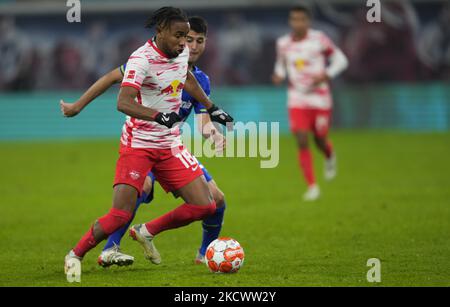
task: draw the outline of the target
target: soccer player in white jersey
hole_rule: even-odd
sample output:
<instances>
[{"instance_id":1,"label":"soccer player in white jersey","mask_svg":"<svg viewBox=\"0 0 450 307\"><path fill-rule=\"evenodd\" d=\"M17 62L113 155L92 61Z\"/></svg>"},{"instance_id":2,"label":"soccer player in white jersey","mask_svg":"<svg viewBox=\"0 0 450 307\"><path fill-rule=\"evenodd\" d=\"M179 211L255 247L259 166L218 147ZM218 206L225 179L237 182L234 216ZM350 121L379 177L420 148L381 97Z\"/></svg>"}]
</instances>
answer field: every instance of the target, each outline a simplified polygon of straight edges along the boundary
<instances>
[{"instance_id":1,"label":"soccer player in white jersey","mask_svg":"<svg viewBox=\"0 0 450 307\"><path fill-rule=\"evenodd\" d=\"M182 10L171 7L163 7L155 12L147 23L147 27L156 27L156 35L133 53L129 58L119 94L117 108L128 116L123 127L118 162L117 160L112 207L109 213L98 219L65 258L65 269L66 275L75 266L81 266L80 262L86 253L97 245L115 231L128 223L132 216L137 199L142 192L144 182L148 171L152 170L160 185L168 192L172 192L183 199L185 203L164 215L147 223L133 226L130 230L130 235L143 246L145 257L155 264L159 264L161 260L160 254L156 249L153 242L156 235L163 231L187 225L194 221L202 220L215 212L216 205L197 161L188 151L181 142L179 127L173 125L181 120L178 114L181 104L181 92L183 88L193 97L205 106L212 120L224 124L233 122L233 118L213 104L201 88L192 73L188 71L189 50L186 46L186 37L190 29L187 16Z\"/></svg>"},{"instance_id":2,"label":"soccer player in white jersey","mask_svg":"<svg viewBox=\"0 0 450 307\"><path fill-rule=\"evenodd\" d=\"M275 85L280 85L287 77L288 81L288 108L290 129L296 138L299 149L298 155L299 163L308 186L307 192L302 196L305 201L314 201L320 196L320 189L315 180L312 157L308 142L309 133L313 133L316 146L325 156L325 179L330 180L336 176L336 156L328 136L328 132L330 124L332 105L332 96L330 90L329 81L347 68L348 64L347 58L337 46L322 32L310 28L311 16L310 12L305 6L294 6L289 13L289 24L292 31L278 39L276 43L276 61L272 80Z\"/></svg>"},{"instance_id":3,"label":"soccer player in white jersey","mask_svg":"<svg viewBox=\"0 0 450 307\"><path fill-rule=\"evenodd\" d=\"M195 263L204 265L206 249L211 242L218 238L222 227L226 205L224 194L206 168L200 163L207 183L216 203L216 212L202 222L202 240L195 259ZM196 64L204 53L206 45L208 28L206 20L198 16L189 17L190 30L187 36L186 43L190 51L188 64L191 71L207 95L212 91L209 78ZM201 134L206 139L212 139L217 149L224 150L226 142L224 136L214 126L205 107L193 98L183 89L182 96L182 104L179 114L182 121L186 121L191 113L195 114ZM74 103L60 102L62 112L64 116L71 117L76 116L99 95L105 92L114 84L122 82L127 65L121 65L103 76L98 80ZM115 265L121 266L134 264L134 257L123 253L120 248L122 238L133 221L129 223L110 235L98 260L98 264L104 267ZM153 201L155 179L154 174L149 172L145 181L143 191L136 203L134 215L143 203L149 203Z\"/></svg>"}]
</instances>

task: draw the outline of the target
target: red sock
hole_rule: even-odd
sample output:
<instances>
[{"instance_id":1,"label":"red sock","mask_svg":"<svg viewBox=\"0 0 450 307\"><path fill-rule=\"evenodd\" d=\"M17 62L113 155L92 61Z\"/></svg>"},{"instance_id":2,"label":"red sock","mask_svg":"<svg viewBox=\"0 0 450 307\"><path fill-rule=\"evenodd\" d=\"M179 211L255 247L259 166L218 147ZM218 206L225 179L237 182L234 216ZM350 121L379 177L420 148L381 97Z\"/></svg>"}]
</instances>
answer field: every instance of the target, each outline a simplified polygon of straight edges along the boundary
<instances>
[{"instance_id":1,"label":"red sock","mask_svg":"<svg viewBox=\"0 0 450 307\"><path fill-rule=\"evenodd\" d=\"M313 165L311 151L308 149L300 149L299 154L299 160L301 168L303 172L304 178L305 178L308 185L309 186L315 184L315 180L313 170Z\"/></svg>"},{"instance_id":2,"label":"red sock","mask_svg":"<svg viewBox=\"0 0 450 307\"><path fill-rule=\"evenodd\" d=\"M186 203L169 212L164 215L149 222L145 224L147 229L150 234L155 235L163 231L180 227L190 224L192 222L203 219L214 213L216 209L216 204L214 202L206 206L202 206L189 204Z\"/></svg>"},{"instance_id":3,"label":"red sock","mask_svg":"<svg viewBox=\"0 0 450 307\"><path fill-rule=\"evenodd\" d=\"M89 231L84 235L73 250L75 254L79 257L84 257L84 256L87 252L88 251L95 247L95 246L99 243L95 241L95 239L93 235L93 227L91 227Z\"/></svg>"},{"instance_id":4,"label":"red sock","mask_svg":"<svg viewBox=\"0 0 450 307\"><path fill-rule=\"evenodd\" d=\"M98 219L98 222L104 233L108 236L121 227L127 223L132 217L132 213L127 211L118 209L112 208L109 213ZM79 257L83 257L86 253L97 245L101 240L97 243L93 234L93 227L91 227L89 231L84 235L73 250L75 254Z\"/></svg>"},{"instance_id":5,"label":"red sock","mask_svg":"<svg viewBox=\"0 0 450 307\"><path fill-rule=\"evenodd\" d=\"M129 222L132 217L132 212L127 211L114 208L111 208L110 212L102 217L98 219L98 224L99 223L103 231L106 235L110 235L111 234Z\"/></svg>"},{"instance_id":6,"label":"red sock","mask_svg":"<svg viewBox=\"0 0 450 307\"><path fill-rule=\"evenodd\" d=\"M332 143L329 141L327 141L325 151L324 153L327 159L328 159L332 156L333 152L333 150Z\"/></svg>"}]
</instances>

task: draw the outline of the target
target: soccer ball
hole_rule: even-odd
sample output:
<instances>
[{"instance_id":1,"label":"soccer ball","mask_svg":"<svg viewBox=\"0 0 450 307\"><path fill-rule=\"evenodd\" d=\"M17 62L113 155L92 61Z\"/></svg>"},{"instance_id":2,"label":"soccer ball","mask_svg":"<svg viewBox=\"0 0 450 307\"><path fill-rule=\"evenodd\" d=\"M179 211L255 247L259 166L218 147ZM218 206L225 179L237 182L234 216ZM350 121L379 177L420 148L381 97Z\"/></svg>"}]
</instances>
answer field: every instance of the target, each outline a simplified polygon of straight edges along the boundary
<instances>
[{"instance_id":1,"label":"soccer ball","mask_svg":"<svg viewBox=\"0 0 450 307\"><path fill-rule=\"evenodd\" d=\"M205 257L206 263L211 272L218 273L233 273L238 271L242 266L244 262L244 250L237 241L231 238L222 237L224 238L219 238L210 243L207 248Z\"/></svg>"}]
</instances>

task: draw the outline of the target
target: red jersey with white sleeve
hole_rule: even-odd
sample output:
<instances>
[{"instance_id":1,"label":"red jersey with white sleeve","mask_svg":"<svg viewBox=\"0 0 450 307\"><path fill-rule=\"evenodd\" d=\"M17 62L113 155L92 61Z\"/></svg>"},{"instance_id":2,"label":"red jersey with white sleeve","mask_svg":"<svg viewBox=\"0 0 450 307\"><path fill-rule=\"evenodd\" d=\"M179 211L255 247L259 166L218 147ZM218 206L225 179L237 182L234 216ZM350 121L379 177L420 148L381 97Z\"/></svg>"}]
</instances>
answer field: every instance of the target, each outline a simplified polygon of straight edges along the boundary
<instances>
[{"instance_id":1,"label":"red jersey with white sleeve","mask_svg":"<svg viewBox=\"0 0 450 307\"><path fill-rule=\"evenodd\" d=\"M126 68L121 86L130 86L135 88L139 91L136 98L136 102L159 112L178 112L182 103L181 99L182 91L187 77L188 67L189 50L186 46L181 54L175 58L168 58L156 45L155 40L150 40L130 55ZM125 146L133 148L147 148L164 149L176 147L182 144L180 135L180 131L178 127L168 128L153 121L146 121L128 116L122 130L121 143Z\"/></svg>"},{"instance_id":2,"label":"red jersey with white sleeve","mask_svg":"<svg viewBox=\"0 0 450 307\"><path fill-rule=\"evenodd\" d=\"M289 85L288 90L288 108L312 109L329 110L332 108L332 98L329 85L326 81L317 86L313 86L313 77L325 73L331 78L334 77L347 67L347 59L335 44L322 32L317 30L309 29L305 37L300 40L294 40L291 34L285 35L279 38L276 43L277 55L274 74L284 78L287 76Z\"/></svg>"}]
</instances>

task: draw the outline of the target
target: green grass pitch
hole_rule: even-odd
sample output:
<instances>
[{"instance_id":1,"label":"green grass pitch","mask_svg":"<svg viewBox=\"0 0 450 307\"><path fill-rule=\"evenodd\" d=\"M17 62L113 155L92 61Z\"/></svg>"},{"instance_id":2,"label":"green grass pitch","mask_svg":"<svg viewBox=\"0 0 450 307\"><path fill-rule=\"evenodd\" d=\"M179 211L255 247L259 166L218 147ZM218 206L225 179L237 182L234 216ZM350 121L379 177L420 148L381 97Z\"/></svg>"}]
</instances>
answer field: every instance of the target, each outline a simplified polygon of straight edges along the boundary
<instances>
[{"instance_id":1,"label":"green grass pitch","mask_svg":"<svg viewBox=\"0 0 450 307\"><path fill-rule=\"evenodd\" d=\"M63 258L94 220L110 208L112 192L111 188L119 141L74 141L38 143L0 143L1 172L0 183L0 286L316 286L450 286L450 134L336 131L332 136L338 156L339 174L334 182L323 182L321 157L314 151L316 173L323 192L322 198L315 203L305 203L300 200L305 187L297 165L295 141L289 136L283 136L280 142L281 154L279 167L272 169L259 169L259 158L201 159L226 195L228 205L222 235L236 238L242 245L246 253L245 265L238 274L222 275L210 273L205 266L194 265L193 260L201 238L201 224L197 223L159 235L155 242L163 257L163 263L156 267L143 258L140 247L126 235L121 248L137 258L132 267L103 269L96 264L101 244L84 258L81 284L69 284L63 272ZM145 222L177 206L181 202L166 194L156 185L156 198L152 204L142 206L135 221ZM365 264L369 258L379 258L381 262L381 284L368 283L365 276L370 268Z\"/></svg>"}]
</instances>

